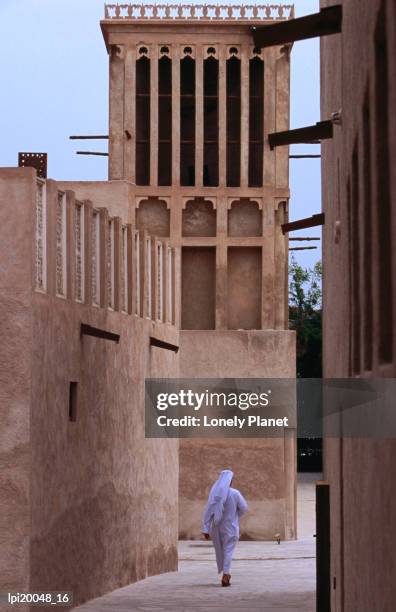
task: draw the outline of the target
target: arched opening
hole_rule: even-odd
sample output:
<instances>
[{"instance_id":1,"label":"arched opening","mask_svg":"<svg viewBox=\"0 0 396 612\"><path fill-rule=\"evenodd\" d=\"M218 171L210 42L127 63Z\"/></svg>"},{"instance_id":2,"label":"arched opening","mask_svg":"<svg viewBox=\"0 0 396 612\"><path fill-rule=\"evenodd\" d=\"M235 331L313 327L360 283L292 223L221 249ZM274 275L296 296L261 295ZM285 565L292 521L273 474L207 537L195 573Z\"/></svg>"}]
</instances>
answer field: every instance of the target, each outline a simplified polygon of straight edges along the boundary
<instances>
[{"instance_id":1,"label":"arched opening","mask_svg":"<svg viewBox=\"0 0 396 612\"><path fill-rule=\"evenodd\" d=\"M228 212L228 235L237 237L248 236L262 236L262 213L257 203L246 198L243 198L232 202L230 210Z\"/></svg>"},{"instance_id":2,"label":"arched opening","mask_svg":"<svg viewBox=\"0 0 396 612\"><path fill-rule=\"evenodd\" d=\"M188 237L200 236L205 237L212 237L216 236L216 211L213 207L213 204L203 198L196 198L187 202L185 208L182 213L182 235Z\"/></svg>"},{"instance_id":3,"label":"arched opening","mask_svg":"<svg viewBox=\"0 0 396 612\"><path fill-rule=\"evenodd\" d=\"M139 206L136 210L136 228L141 231L146 230L150 236L163 237L169 237L170 233L170 212L165 201L154 198L148 198L140 202Z\"/></svg>"}]
</instances>

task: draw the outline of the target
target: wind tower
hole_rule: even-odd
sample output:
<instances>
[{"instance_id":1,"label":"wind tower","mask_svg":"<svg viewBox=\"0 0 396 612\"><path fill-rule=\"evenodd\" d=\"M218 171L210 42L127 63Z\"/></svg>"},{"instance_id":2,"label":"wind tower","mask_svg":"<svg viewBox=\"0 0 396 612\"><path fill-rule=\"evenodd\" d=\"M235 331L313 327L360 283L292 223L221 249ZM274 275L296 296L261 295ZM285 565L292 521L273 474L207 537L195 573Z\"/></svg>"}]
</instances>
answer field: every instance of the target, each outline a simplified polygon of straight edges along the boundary
<instances>
[{"instance_id":1,"label":"wind tower","mask_svg":"<svg viewBox=\"0 0 396 612\"><path fill-rule=\"evenodd\" d=\"M289 148L270 149L267 134L289 129L290 46L255 49L250 27L294 17L293 5L129 5L106 5L102 29L110 61L109 179L130 181L136 228L166 239L179 250L181 261L180 315L182 377L295 378L295 336L288 328L288 293L287 288L288 242L280 227L288 218L289 186L288 182ZM244 536L254 539L271 538L278 532L283 539L296 536L296 447L294 435L287 431L281 439L249 439L185 440L180 443L180 535L187 538L199 536L201 510L209 485L221 468L230 467L236 472L236 484L250 500L250 512L244 524Z\"/></svg>"}]
</instances>

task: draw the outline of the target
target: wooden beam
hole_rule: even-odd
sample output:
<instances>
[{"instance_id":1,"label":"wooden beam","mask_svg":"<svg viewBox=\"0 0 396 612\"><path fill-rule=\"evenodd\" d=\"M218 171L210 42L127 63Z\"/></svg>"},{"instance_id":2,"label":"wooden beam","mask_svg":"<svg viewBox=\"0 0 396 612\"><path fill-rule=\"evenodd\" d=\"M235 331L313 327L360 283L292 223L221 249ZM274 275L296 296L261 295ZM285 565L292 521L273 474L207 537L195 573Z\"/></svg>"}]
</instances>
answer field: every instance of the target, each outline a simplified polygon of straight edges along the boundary
<instances>
[{"instance_id":1,"label":"wooden beam","mask_svg":"<svg viewBox=\"0 0 396 612\"><path fill-rule=\"evenodd\" d=\"M322 239L319 237L295 237L289 236L289 241L319 241Z\"/></svg>"},{"instance_id":2,"label":"wooden beam","mask_svg":"<svg viewBox=\"0 0 396 612\"><path fill-rule=\"evenodd\" d=\"M317 226L324 225L325 221L325 213L321 213L311 216L313 217L306 218L296 221L281 225L283 234L285 234L291 231L299 230Z\"/></svg>"},{"instance_id":3,"label":"wooden beam","mask_svg":"<svg viewBox=\"0 0 396 612\"><path fill-rule=\"evenodd\" d=\"M107 135L72 135L68 137L71 140L85 140L104 139L109 139L109 136Z\"/></svg>"},{"instance_id":4,"label":"wooden beam","mask_svg":"<svg viewBox=\"0 0 396 612\"><path fill-rule=\"evenodd\" d=\"M76 151L76 154L79 155L83 155L102 156L108 156L110 155L106 152L100 152L82 151Z\"/></svg>"},{"instance_id":5,"label":"wooden beam","mask_svg":"<svg viewBox=\"0 0 396 612\"><path fill-rule=\"evenodd\" d=\"M288 156L291 159L312 159L321 158L321 155L319 154L310 154L306 155L300 154L292 154Z\"/></svg>"},{"instance_id":6,"label":"wooden beam","mask_svg":"<svg viewBox=\"0 0 396 612\"><path fill-rule=\"evenodd\" d=\"M271 150L278 146L284 146L293 144L312 143L312 141L320 141L325 139L329 139L333 137L333 124L331 120L319 122L312 126L279 132L269 134L268 139Z\"/></svg>"},{"instance_id":7,"label":"wooden beam","mask_svg":"<svg viewBox=\"0 0 396 612\"><path fill-rule=\"evenodd\" d=\"M314 246L316 247L297 247L289 248L289 251L298 251L311 250L315 250L319 247Z\"/></svg>"},{"instance_id":8,"label":"wooden beam","mask_svg":"<svg viewBox=\"0 0 396 612\"><path fill-rule=\"evenodd\" d=\"M98 328L92 326L87 324L81 323L81 327L80 332L81 336L86 335L115 342L118 344L120 339L120 335L115 333L109 332L105 330Z\"/></svg>"},{"instance_id":9,"label":"wooden beam","mask_svg":"<svg viewBox=\"0 0 396 612\"><path fill-rule=\"evenodd\" d=\"M176 353L179 351L179 346L170 343L159 339L153 336L150 336L150 346L154 346L163 349L172 351Z\"/></svg>"},{"instance_id":10,"label":"wooden beam","mask_svg":"<svg viewBox=\"0 0 396 612\"><path fill-rule=\"evenodd\" d=\"M342 32L342 5L336 5L323 8L318 13L269 25L256 27L251 28L255 47L263 48L277 45L281 45L311 38L336 34Z\"/></svg>"}]
</instances>

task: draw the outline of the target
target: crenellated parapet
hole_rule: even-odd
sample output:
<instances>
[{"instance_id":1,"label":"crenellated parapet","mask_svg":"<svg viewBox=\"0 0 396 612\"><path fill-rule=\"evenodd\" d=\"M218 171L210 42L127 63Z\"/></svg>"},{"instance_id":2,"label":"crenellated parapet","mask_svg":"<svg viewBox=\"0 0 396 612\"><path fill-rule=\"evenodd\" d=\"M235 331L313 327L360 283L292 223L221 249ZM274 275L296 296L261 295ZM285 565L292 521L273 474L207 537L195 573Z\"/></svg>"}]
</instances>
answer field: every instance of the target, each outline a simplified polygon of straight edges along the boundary
<instances>
[{"instance_id":1,"label":"crenellated parapet","mask_svg":"<svg viewBox=\"0 0 396 612\"><path fill-rule=\"evenodd\" d=\"M261 4L254 5L232 4L217 5L203 4L148 4L139 3L135 4L112 4L105 4L105 19L117 20L121 19L167 22L183 21L188 22L220 22L228 21L237 22L270 21L290 19L294 17L294 4Z\"/></svg>"}]
</instances>

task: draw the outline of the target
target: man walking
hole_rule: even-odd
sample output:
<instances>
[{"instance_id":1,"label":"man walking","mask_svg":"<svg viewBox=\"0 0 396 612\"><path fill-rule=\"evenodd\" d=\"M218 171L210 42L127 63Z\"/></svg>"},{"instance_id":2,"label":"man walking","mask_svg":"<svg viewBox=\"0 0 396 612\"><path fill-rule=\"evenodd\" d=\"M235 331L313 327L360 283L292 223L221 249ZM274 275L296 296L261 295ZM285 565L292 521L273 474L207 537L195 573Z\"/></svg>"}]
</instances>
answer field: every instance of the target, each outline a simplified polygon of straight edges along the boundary
<instances>
[{"instance_id":1,"label":"man walking","mask_svg":"<svg viewBox=\"0 0 396 612\"><path fill-rule=\"evenodd\" d=\"M234 473L230 470L223 470L211 489L208 500L203 519L203 533L206 539L212 539L215 550L217 566L219 573L223 573L221 584L225 587L230 585L230 581L231 577L230 570L233 553L237 542L239 539L239 518L246 513L248 507L246 501L238 490L231 487L233 477Z\"/></svg>"}]
</instances>

